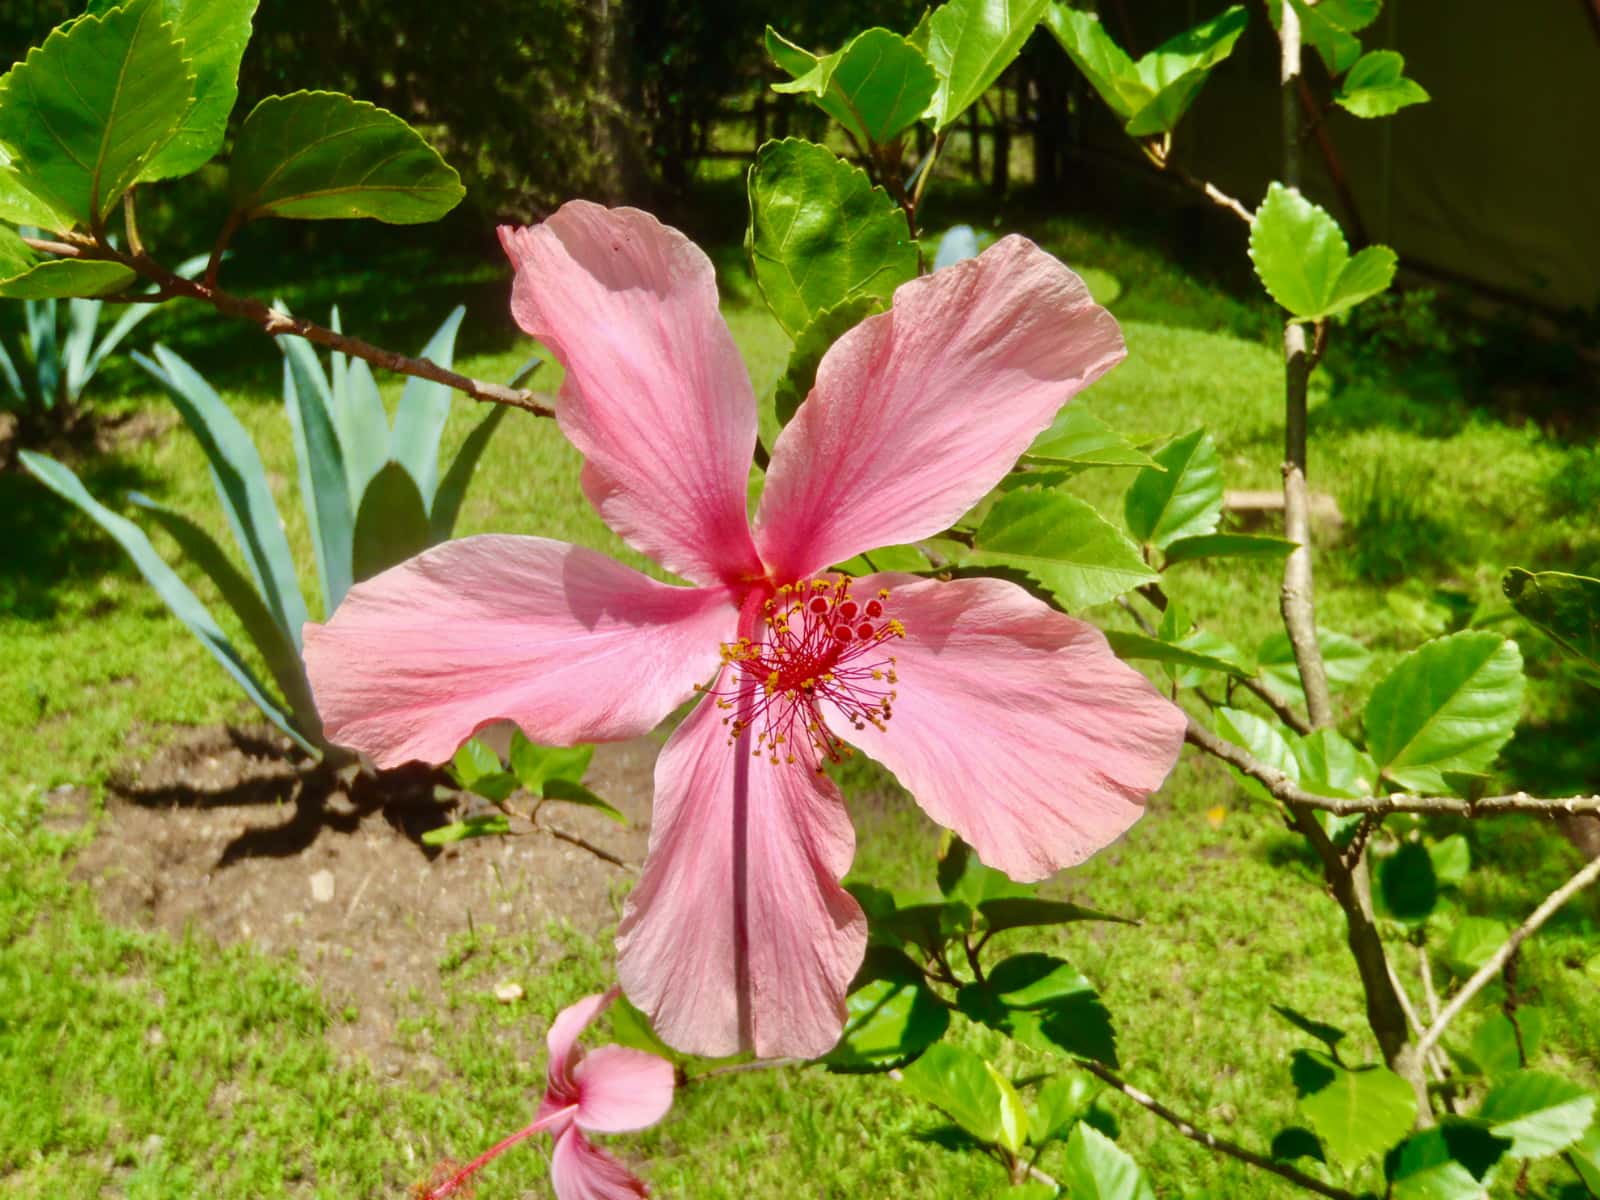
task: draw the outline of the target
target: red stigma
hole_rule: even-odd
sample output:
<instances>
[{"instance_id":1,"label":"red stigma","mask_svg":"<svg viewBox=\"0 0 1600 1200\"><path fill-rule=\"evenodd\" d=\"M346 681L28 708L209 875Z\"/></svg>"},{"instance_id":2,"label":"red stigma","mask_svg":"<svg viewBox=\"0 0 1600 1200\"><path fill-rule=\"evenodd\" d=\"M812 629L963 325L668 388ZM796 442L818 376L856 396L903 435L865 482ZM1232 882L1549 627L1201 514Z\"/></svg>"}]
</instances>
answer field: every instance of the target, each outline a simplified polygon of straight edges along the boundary
<instances>
[{"instance_id":1,"label":"red stigma","mask_svg":"<svg viewBox=\"0 0 1600 1200\"><path fill-rule=\"evenodd\" d=\"M886 727L896 695L895 659L885 652L884 643L905 635L900 621L889 618L878 624L856 620L863 614L883 618L890 592L883 590L863 607L850 597L850 579L841 577L783 585L763 607L758 641L747 638L723 647L723 663L736 669L731 689L713 693L735 740L752 727L756 732L752 753L773 763L803 761L820 771L823 759L836 762L853 753L827 726L821 704L826 701L856 729Z\"/></svg>"}]
</instances>

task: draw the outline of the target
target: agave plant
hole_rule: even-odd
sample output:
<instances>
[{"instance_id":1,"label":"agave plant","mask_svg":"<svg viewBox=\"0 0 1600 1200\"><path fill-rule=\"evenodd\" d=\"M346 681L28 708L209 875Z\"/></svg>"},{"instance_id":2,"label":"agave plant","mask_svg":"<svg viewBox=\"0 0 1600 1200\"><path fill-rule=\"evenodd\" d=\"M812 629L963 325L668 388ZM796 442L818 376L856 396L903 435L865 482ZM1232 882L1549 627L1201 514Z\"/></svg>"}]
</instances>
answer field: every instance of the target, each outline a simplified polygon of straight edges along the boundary
<instances>
[{"instance_id":1,"label":"agave plant","mask_svg":"<svg viewBox=\"0 0 1600 1200\"><path fill-rule=\"evenodd\" d=\"M74 298L64 302L51 297L5 304L0 317L0 409L13 411L27 434L69 425L77 414L80 397L107 358L155 308L155 304L128 304L119 318L101 335L100 326L105 300ZM179 265L178 273L189 277L205 266L208 257L202 254Z\"/></svg>"},{"instance_id":2,"label":"agave plant","mask_svg":"<svg viewBox=\"0 0 1600 1200\"><path fill-rule=\"evenodd\" d=\"M36 478L90 516L120 544L171 610L205 645L266 717L304 751L322 762L344 758L324 737L301 660L301 627L308 618L307 604L259 452L241 423L202 376L170 349L157 344L153 359L135 353L134 358L163 385L207 456L216 492L246 567L241 571L214 538L187 517L135 492L128 498L170 534L184 555L209 578L257 650L276 688L265 684L228 639L203 602L156 551L141 527L98 502L69 468L45 455L23 451L22 462ZM438 449L451 402L449 388L415 378L406 383L392 425L368 365L335 352L326 371L312 345L298 337L283 337L285 407L299 467L299 489L312 536L323 611L331 614L352 584L450 536L475 467L506 410L496 405L473 429L442 476ZM457 307L434 334L422 354L448 368L464 309ZM518 372L518 383L538 364L535 360Z\"/></svg>"}]
</instances>

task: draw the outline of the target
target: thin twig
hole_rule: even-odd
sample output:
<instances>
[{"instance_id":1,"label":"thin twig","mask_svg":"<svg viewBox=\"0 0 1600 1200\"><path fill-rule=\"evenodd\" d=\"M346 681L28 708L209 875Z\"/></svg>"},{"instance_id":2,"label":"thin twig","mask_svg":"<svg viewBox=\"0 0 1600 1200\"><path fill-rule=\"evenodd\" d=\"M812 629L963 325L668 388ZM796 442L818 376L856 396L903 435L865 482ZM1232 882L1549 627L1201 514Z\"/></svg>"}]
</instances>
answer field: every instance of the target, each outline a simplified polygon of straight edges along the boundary
<instances>
[{"instance_id":1,"label":"thin twig","mask_svg":"<svg viewBox=\"0 0 1600 1200\"><path fill-rule=\"evenodd\" d=\"M1204 195L1209 200L1236 216L1249 226L1253 221L1254 215L1242 202L1218 188L1211 182L1198 178L1174 162L1169 157L1160 164L1162 168L1188 186Z\"/></svg>"},{"instance_id":2,"label":"thin twig","mask_svg":"<svg viewBox=\"0 0 1600 1200\"><path fill-rule=\"evenodd\" d=\"M1078 1065L1173 1126L1186 1137L1211 1150L1229 1156L1290 1181L1308 1190L1333 1200L1358 1200L1356 1194L1326 1183L1297 1169L1291 1165L1279 1162L1203 1130L1146 1093L1123 1080L1111 1070L1092 1060L1079 1060Z\"/></svg>"},{"instance_id":3,"label":"thin twig","mask_svg":"<svg viewBox=\"0 0 1600 1200\"><path fill-rule=\"evenodd\" d=\"M538 828L556 838L583 849L599 858L627 871L631 872L635 869L624 860L578 836L548 825L540 825Z\"/></svg>"},{"instance_id":4,"label":"thin twig","mask_svg":"<svg viewBox=\"0 0 1600 1200\"><path fill-rule=\"evenodd\" d=\"M1410 813L1472 817L1517 813L1545 816L1592 814L1600 813L1600 795L1540 799L1523 792L1472 799L1452 797L1421 797L1401 793L1351 799L1326 797L1303 789L1285 774L1257 760L1249 752L1205 728L1190 717L1184 738L1192 745L1224 761L1262 783L1273 796L1284 803L1324 811L1336 815Z\"/></svg>"},{"instance_id":5,"label":"thin twig","mask_svg":"<svg viewBox=\"0 0 1600 1200\"><path fill-rule=\"evenodd\" d=\"M778 1058L774 1059L760 1059L748 1062L726 1065L683 1077L680 1082L680 1086L689 1086L728 1075L805 1065L811 1060L800 1058Z\"/></svg>"},{"instance_id":6,"label":"thin twig","mask_svg":"<svg viewBox=\"0 0 1600 1200\"><path fill-rule=\"evenodd\" d=\"M1437 1044L1448 1026L1477 993L1498 975L1506 962L1531 935L1571 898L1600 877L1600 857L1589 862L1542 902L1527 919L1463 986L1446 1005L1438 1017L1420 1039L1419 1048L1425 1052Z\"/></svg>"}]
</instances>

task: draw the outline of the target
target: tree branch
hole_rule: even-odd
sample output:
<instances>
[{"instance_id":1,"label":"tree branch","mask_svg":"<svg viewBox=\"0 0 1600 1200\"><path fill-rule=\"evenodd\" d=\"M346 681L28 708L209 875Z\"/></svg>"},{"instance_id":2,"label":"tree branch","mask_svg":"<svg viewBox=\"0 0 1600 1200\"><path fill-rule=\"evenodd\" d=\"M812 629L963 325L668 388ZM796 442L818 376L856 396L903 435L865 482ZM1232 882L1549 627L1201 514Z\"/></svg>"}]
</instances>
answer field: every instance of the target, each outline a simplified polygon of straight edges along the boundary
<instances>
[{"instance_id":1,"label":"tree branch","mask_svg":"<svg viewBox=\"0 0 1600 1200\"><path fill-rule=\"evenodd\" d=\"M1557 890L1549 895L1527 919L1463 986L1446 1005L1419 1041L1419 1047L1425 1052L1436 1045L1448 1026L1477 993L1496 977L1518 948L1570 899L1600 877L1600 857L1590 861Z\"/></svg>"},{"instance_id":2,"label":"tree branch","mask_svg":"<svg viewBox=\"0 0 1600 1200\"><path fill-rule=\"evenodd\" d=\"M1326 797L1303 789L1285 774L1255 759L1249 752L1205 728L1190 717L1184 739L1205 752L1224 761L1263 784L1274 797L1284 803L1339 815L1409 813L1474 817L1518 813L1551 817L1558 815L1600 814L1600 796L1581 796L1565 798L1538 798L1522 792L1473 800L1454 797L1422 797L1399 793L1352 799Z\"/></svg>"},{"instance_id":3,"label":"tree branch","mask_svg":"<svg viewBox=\"0 0 1600 1200\"><path fill-rule=\"evenodd\" d=\"M1286 1163L1281 1163L1203 1130L1141 1090L1127 1083L1109 1069L1094 1061L1079 1059L1078 1065L1173 1126L1184 1136L1213 1151L1229 1156L1290 1181L1310 1191L1333 1200L1358 1200L1355 1194L1317 1179Z\"/></svg>"}]
</instances>

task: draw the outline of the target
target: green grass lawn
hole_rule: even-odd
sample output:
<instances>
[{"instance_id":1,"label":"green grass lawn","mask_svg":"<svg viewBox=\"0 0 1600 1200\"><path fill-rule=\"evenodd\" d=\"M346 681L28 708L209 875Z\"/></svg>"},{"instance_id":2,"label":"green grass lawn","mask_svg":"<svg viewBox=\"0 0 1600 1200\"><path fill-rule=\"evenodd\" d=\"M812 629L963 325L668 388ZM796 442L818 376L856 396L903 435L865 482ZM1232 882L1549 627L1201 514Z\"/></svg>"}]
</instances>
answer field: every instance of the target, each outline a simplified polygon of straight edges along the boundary
<instances>
[{"instance_id":1,"label":"green grass lawn","mask_svg":"<svg viewBox=\"0 0 1600 1200\"><path fill-rule=\"evenodd\" d=\"M99 531L23 475L0 475L0 507L10 531L0 545L0 1096L0 1192L20 1197L395 1196L445 1154L463 1158L529 1119L542 1074L536 1036L558 1007L609 982L610 945L545 925L479 928L472 956L437 947L444 1004L417 999L405 1029L443 1064L433 1079L389 1079L338 1059L326 1035L339 1016L283 960L111 926L69 872L81 835L59 835L43 819L49 789L73 783L100 796L134 729L149 743L182 726L250 716L228 680ZM1127 1075L1218 1133L1260 1148L1295 1117L1287 1055L1305 1040L1270 1012L1280 1002L1351 1030L1361 1028L1361 999L1343 947L1342 921L1296 839L1243 797L1218 764L1187 757L1129 838L1051 886L1143 923L1007 939L1067 954L1099 987L1116 1021ZM1492 611L1506 564L1578 570L1600 567L1600 535L1583 482L1600 494L1595 457L1475 408L1448 372L1320 374L1313 398L1312 483L1335 495L1347 519L1319 556L1319 620L1368 644L1380 664L1339 699L1348 719L1387 663L1442 627L1453 604ZM1004 1189L994 1165L938 1146L936 1115L909 1102L893 1082L793 1069L728 1077L686 1090L661 1128L619 1144L665 1196L984 1196ZM1176 266L1156 246L1060 217L1030 227L1069 261L1115 275L1131 356L1081 402L1142 442L1206 425L1220 443L1228 487L1272 488L1278 479L1280 370L1265 305ZM508 376L525 355L505 320L499 267L407 259L396 272L288 294L302 312L344 303L347 329L370 304L381 339L411 349L459 296L471 305L462 368L485 379ZM457 532L522 531L575 540L639 563L580 500L577 456L550 422L512 413L484 460ZM308 574L311 557L278 390L278 356L262 337L189 314L163 315L149 325L213 374L262 448L293 545ZM1600 909L1592 896L1572 905L1524 952L1523 986L1550 1015L1550 1060L1593 1078L1600 1060L1600 994L1586 966ZM1508 621L1530 663L1529 724L1507 755L1514 781L1543 789L1594 787L1598 732L1585 726L1586 696L1536 634ZM1575 853L1548 828L1501 820L1468 830L1479 866L1460 901L1468 910L1515 920L1576 865ZM181 429L82 463L86 483L102 498L140 489L226 536L199 450ZM860 839L855 876L897 888L929 887L938 834L895 789L865 772L850 787ZM1114 1102L1124 1144L1145 1164L1161 1197L1272 1197L1285 1189L1200 1150L1134 1107ZM1203 624L1240 646L1255 647L1277 621L1273 567L1195 565L1176 570L1168 586ZM781 370L788 343L753 298L732 242L716 248L731 324L761 393ZM482 1197L537 1190L543 1161L528 1150L508 1155L482 1176ZM133 413L167 414L167 404L131 368L111 373L107 403ZM1082 475L1079 491L1118 522L1125 471ZM509 963L535 985L517 1011L484 998ZM1018 1075L1051 1069L1045 1058L967 1033ZM446 452L477 418L473 404L457 401ZM425 269L430 282L413 297L402 274ZM1125 625L1110 605L1092 617Z\"/></svg>"}]
</instances>

